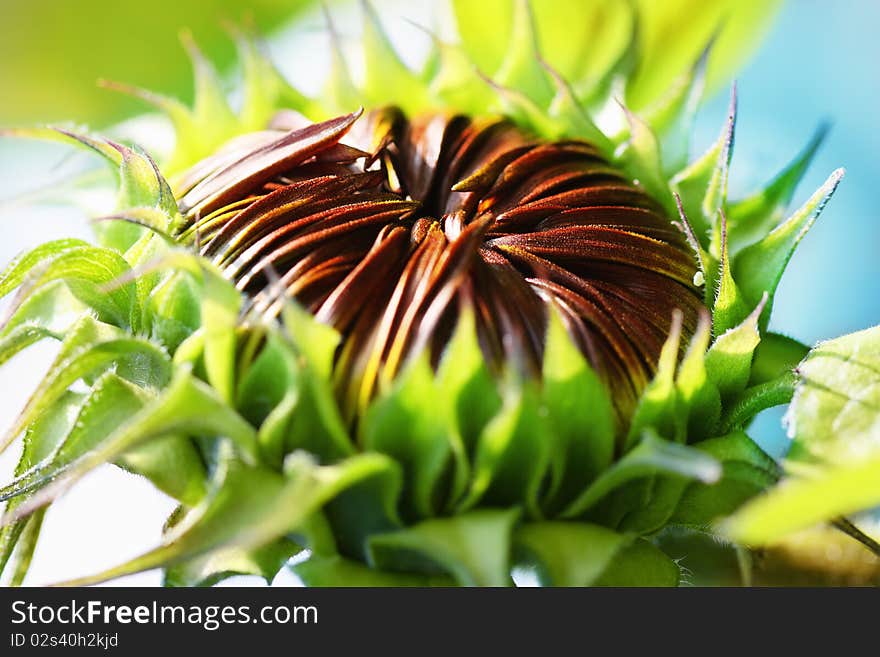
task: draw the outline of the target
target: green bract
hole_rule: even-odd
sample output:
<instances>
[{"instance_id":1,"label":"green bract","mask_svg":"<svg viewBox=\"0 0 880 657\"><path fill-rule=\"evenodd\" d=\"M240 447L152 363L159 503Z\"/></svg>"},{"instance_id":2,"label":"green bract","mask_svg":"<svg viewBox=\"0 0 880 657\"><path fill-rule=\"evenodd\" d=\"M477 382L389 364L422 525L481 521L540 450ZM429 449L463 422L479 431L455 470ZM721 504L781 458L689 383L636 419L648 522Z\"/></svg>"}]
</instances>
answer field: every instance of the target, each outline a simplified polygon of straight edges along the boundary
<instances>
[{"instance_id":1,"label":"green bract","mask_svg":"<svg viewBox=\"0 0 880 657\"><path fill-rule=\"evenodd\" d=\"M208 62L191 46L196 75L196 105L135 91L167 113L179 134L175 151L160 167L140 148L54 128L6 133L72 142L97 152L119 173L119 208L97 227L97 246L71 239L49 242L18 258L0 275L0 295L16 294L0 330L0 363L45 337L60 341L58 356L1 445L24 436L24 451L13 480L0 490L7 504L0 536L0 565L19 584L31 559L45 508L90 470L107 462L144 476L181 504L166 524L161 545L122 565L76 580L85 584L161 566L169 585L212 584L234 573L255 574L270 580L294 555L303 553L294 569L307 585L509 585L514 568L532 568L543 585L677 585L681 570L651 539L663 528L677 526L712 532L716 522L777 481L780 469L745 432L757 412L789 401L798 384L792 370L807 352L798 342L766 330L776 288L786 264L843 175L838 170L799 210L785 210L821 136L763 189L737 202L726 197L736 115L736 95L719 139L707 152L688 163L688 134L707 74L724 60L710 58L716 9L692 16L700 42L671 36L675 49L657 45L668 27L656 9L634 10L623 2L601 22L602 2L553 3L569 20L548 21L548 4L498 1L487 5L454 1L461 44L436 42L423 72L402 65L371 7L364 10L364 82L353 84L338 49L325 90L314 100L290 87L247 37L239 40L245 76L242 110L232 111ZM340 407L332 375L341 335L286 298L277 320L260 313L213 262L193 253L170 179L215 152L232 137L264 129L278 110L297 110L312 120L394 104L411 114L441 107L474 116L504 112L521 128L546 140L586 140L662 207L688 237L706 309L692 335L683 335L681 314L674 317L651 379L626 418L617 417L614 396L567 333L558 312L549 313L540 376L491 371L478 342L474 315L462 313L437 364L418 353L369 397L353 423ZM824 375L831 342L807 359L794 410L798 428L806 405L822 416L823 388L809 386ZM767 3L747 3L716 37L722 52ZM839 508L790 523L833 517L879 499L875 485ZM584 57L579 42L556 32L586 24L590 53ZM846 421L876 435L876 419L839 409ZM735 525L747 541L767 515ZM685 55L693 64L669 85L683 65ZM810 449L823 445L799 432ZM627 99L637 114L616 103Z\"/></svg>"}]
</instances>

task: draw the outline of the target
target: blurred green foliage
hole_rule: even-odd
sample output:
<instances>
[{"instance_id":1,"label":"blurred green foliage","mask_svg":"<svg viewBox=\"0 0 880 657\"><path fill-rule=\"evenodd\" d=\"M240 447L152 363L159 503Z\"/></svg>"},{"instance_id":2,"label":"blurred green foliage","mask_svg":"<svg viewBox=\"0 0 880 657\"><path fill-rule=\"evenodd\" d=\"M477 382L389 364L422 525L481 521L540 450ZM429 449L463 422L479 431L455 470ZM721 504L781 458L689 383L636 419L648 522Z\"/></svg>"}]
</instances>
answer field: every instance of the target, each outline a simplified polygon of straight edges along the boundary
<instances>
[{"instance_id":1,"label":"blurred green foliage","mask_svg":"<svg viewBox=\"0 0 880 657\"><path fill-rule=\"evenodd\" d=\"M10 126L75 119L99 127L143 111L144 104L126 95L98 88L97 81L101 78L125 82L187 99L192 96L192 71L179 37L181 30L189 29L200 46L221 69L232 64L235 57L234 46L224 24L251 25L262 35L282 26L310 0L161 0L1 0L0 5L0 85L3 101L0 105L0 124Z\"/></svg>"}]
</instances>

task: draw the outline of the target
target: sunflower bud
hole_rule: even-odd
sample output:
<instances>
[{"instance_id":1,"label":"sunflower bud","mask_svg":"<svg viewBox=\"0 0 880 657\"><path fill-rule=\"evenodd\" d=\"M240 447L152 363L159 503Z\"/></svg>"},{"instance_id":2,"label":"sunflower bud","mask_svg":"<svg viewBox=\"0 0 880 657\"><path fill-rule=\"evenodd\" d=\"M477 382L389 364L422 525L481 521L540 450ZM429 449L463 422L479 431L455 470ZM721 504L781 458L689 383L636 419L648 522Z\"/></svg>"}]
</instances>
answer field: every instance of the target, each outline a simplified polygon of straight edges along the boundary
<instances>
[{"instance_id":1,"label":"sunflower bud","mask_svg":"<svg viewBox=\"0 0 880 657\"><path fill-rule=\"evenodd\" d=\"M474 25L463 18L461 50L439 43L425 77L400 63L371 10L365 14L365 85L356 88L337 56L325 95L311 100L289 87L249 41L241 40L248 92L240 115L230 109L209 66L196 49L197 111L147 92L135 93L169 112L178 134L178 149L160 166L142 149L65 130L15 131L83 145L107 160L120 177L119 207L100 224L97 246L74 240L51 241L13 262L0 277L0 296L19 290L0 330L0 362L44 337L61 341L59 356L0 445L26 436L19 468L0 494L7 503L0 538L0 559L20 581L36 542L43 510L88 472L107 462L144 476L180 503L155 550L78 582L89 583L161 566L169 585L211 583L237 572L272 578L296 553L308 556L294 568L307 585L508 585L514 569L529 568L547 585L678 584L680 569L653 538L666 527L707 529L778 479L778 467L745 432L754 414L791 398L791 369L805 354L801 345L766 332L773 294L788 258L840 179L840 171L786 222L774 223L809 158L805 154L762 193L739 203L726 198L736 100L717 143L689 165L680 156L707 62L705 52L645 117L613 101L641 66L638 34L602 75L579 69L557 72L538 53L527 3L515 3L511 48L490 80L467 59ZM592 117L617 107L620 130L601 131Z\"/></svg>"}]
</instances>

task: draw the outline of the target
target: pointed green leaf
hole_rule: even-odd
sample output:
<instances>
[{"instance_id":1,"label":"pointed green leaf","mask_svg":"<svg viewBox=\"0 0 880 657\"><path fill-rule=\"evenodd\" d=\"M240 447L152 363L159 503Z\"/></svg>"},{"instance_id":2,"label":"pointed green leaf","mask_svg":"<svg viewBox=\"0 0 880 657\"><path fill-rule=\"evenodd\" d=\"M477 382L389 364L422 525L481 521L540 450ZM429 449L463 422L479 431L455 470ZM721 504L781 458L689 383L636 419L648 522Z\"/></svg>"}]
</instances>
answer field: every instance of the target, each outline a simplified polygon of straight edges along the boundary
<instances>
[{"instance_id":1,"label":"pointed green leaf","mask_svg":"<svg viewBox=\"0 0 880 657\"><path fill-rule=\"evenodd\" d=\"M681 362L675 382L683 412L687 413L686 442L694 442L709 435L717 424L721 413L721 403L719 391L715 385L709 378L706 367L706 354L711 336L711 324L708 314L704 312L699 317L697 329Z\"/></svg>"},{"instance_id":2,"label":"pointed green leaf","mask_svg":"<svg viewBox=\"0 0 880 657\"><path fill-rule=\"evenodd\" d=\"M646 539L638 539L630 545L622 549L614 558L596 584L597 586L618 587L674 587L679 585L681 577L681 570L677 563Z\"/></svg>"},{"instance_id":3,"label":"pointed green leaf","mask_svg":"<svg viewBox=\"0 0 880 657\"><path fill-rule=\"evenodd\" d=\"M549 435L550 428L543 414L538 390L533 383L525 382L511 382L503 392L503 406L481 433L473 460L473 471L470 488L460 507L461 511L478 505L487 506L504 506L523 503L531 514L540 515L539 498L543 481L549 467L552 441Z\"/></svg>"},{"instance_id":4,"label":"pointed green leaf","mask_svg":"<svg viewBox=\"0 0 880 657\"><path fill-rule=\"evenodd\" d=\"M454 580L441 576L429 576L389 572L373 569L362 563L337 556L330 557L312 557L290 567L307 587L414 587L437 586L454 586Z\"/></svg>"},{"instance_id":5,"label":"pointed green leaf","mask_svg":"<svg viewBox=\"0 0 880 657\"><path fill-rule=\"evenodd\" d=\"M26 432L21 456L14 472L15 477L20 477L46 459L49 458L70 431L78 415L84 399L84 394L68 392L64 395L33 423ZM33 539L41 522L37 514L33 514L37 519L32 521L30 517L17 520L0 528L0 574L9 573L10 579L14 580L25 564L14 551L28 528ZM5 512L10 512L22 501L22 497L7 499ZM22 555L27 556L27 547Z\"/></svg>"},{"instance_id":6,"label":"pointed green leaf","mask_svg":"<svg viewBox=\"0 0 880 657\"><path fill-rule=\"evenodd\" d=\"M630 426L625 443L626 448L632 446L647 429L651 429L667 439L679 441L684 439L685 419L682 413L675 384L675 374L679 356L682 325L682 314L677 310L673 316L667 339L662 348L655 376L642 393L632 417Z\"/></svg>"},{"instance_id":7,"label":"pointed green leaf","mask_svg":"<svg viewBox=\"0 0 880 657\"><path fill-rule=\"evenodd\" d=\"M580 587L591 586L599 580L612 562L615 556L631 542L632 538L597 525L571 522L541 522L525 524L516 530L514 536L515 551L520 555L520 560L535 566L541 584L545 586L565 586Z\"/></svg>"},{"instance_id":8,"label":"pointed green leaf","mask_svg":"<svg viewBox=\"0 0 880 657\"><path fill-rule=\"evenodd\" d=\"M32 459L29 467L17 475L15 479L0 490L0 497L5 498L17 497L35 490L42 486L93 450L119 426L143 407L149 397L147 393L109 372L98 379L84 400L72 400L70 407L63 403L70 393L61 398L57 404L49 409L51 423L37 421L28 432L26 439L32 445L35 440L48 443L36 450L44 453L38 462ZM65 416L59 417L52 411L59 407ZM75 410L76 423L71 422L69 415ZM50 435L53 439L50 450L47 439ZM12 512L14 508L7 508L7 513Z\"/></svg>"},{"instance_id":9,"label":"pointed green leaf","mask_svg":"<svg viewBox=\"0 0 880 657\"><path fill-rule=\"evenodd\" d=\"M623 109L629 128L629 138L616 155L618 162L633 179L635 184L642 187L656 200L663 205L671 216L674 211L674 205L669 186L662 172L661 152L657 138L650 126L623 105Z\"/></svg>"},{"instance_id":10,"label":"pointed green leaf","mask_svg":"<svg viewBox=\"0 0 880 657\"><path fill-rule=\"evenodd\" d=\"M59 336L39 326L32 326L24 325L15 327L12 331L4 332L5 334L0 337L0 365L1 365L29 346L47 337L59 338Z\"/></svg>"},{"instance_id":11,"label":"pointed green leaf","mask_svg":"<svg viewBox=\"0 0 880 657\"><path fill-rule=\"evenodd\" d=\"M359 455L333 466L318 466L305 454L289 456L284 476L260 466L249 466L228 455L223 459L217 487L196 507L171 528L157 548L125 563L96 574L63 583L67 585L87 585L161 566L169 566L226 547L249 549L265 546L295 530L315 511L347 487L387 467L387 460L379 455Z\"/></svg>"},{"instance_id":12,"label":"pointed green leaf","mask_svg":"<svg viewBox=\"0 0 880 657\"><path fill-rule=\"evenodd\" d=\"M716 460L693 448L663 440L648 433L642 439L640 443L597 478L561 515L566 518L571 518L581 516L610 492L633 480L662 473L674 474L710 483L717 480L721 474L721 466Z\"/></svg>"},{"instance_id":13,"label":"pointed green leaf","mask_svg":"<svg viewBox=\"0 0 880 657\"><path fill-rule=\"evenodd\" d=\"M262 130L268 125L274 113L283 108L303 111L311 102L288 83L263 51L257 37L239 32L233 32L243 70L243 100L239 118L239 132L248 132Z\"/></svg>"},{"instance_id":14,"label":"pointed green leaf","mask_svg":"<svg viewBox=\"0 0 880 657\"><path fill-rule=\"evenodd\" d=\"M370 536L398 529L402 526L398 509L401 504L401 494L403 482L402 468L394 461L386 459L386 466L361 479L342 491L324 507L322 516L326 523L324 532L332 536L333 552L363 561L367 560L368 541ZM315 554L330 553L329 537L316 536L313 532L308 534L310 547ZM309 526L304 526L303 530L314 530L317 523L310 519ZM316 544L315 539L319 539L322 544Z\"/></svg>"},{"instance_id":15,"label":"pointed green leaf","mask_svg":"<svg viewBox=\"0 0 880 657\"><path fill-rule=\"evenodd\" d=\"M438 62L436 72L432 75L428 84L428 95L439 100L445 105L466 114L475 114L485 111L495 99L491 89L479 75L473 62L460 47L442 42L435 35L434 40L434 48L437 53Z\"/></svg>"},{"instance_id":16,"label":"pointed green leaf","mask_svg":"<svg viewBox=\"0 0 880 657\"><path fill-rule=\"evenodd\" d=\"M725 216L722 211L721 216L720 239L720 253L717 270L717 274L706 281L707 289L716 289L714 301L711 307L713 316L713 334L719 336L741 323L748 316L750 306L734 278L729 258L727 225Z\"/></svg>"},{"instance_id":17,"label":"pointed green leaf","mask_svg":"<svg viewBox=\"0 0 880 657\"><path fill-rule=\"evenodd\" d=\"M809 351L809 347L790 337L781 334L765 331L761 337L761 341L755 351L749 384L754 385L761 384L776 379L788 372L792 372L795 368L807 355Z\"/></svg>"},{"instance_id":18,"label":"pointed green leaf","mask_svg":"<svg viewBox=\"0 0 880 657\"><path fill-rule=\"evenodd\" d=\"M736 431L727 435L703 441L694 446L715 458L723 465L722 477L715 484L690 483L680 500L673 516L669 519L670 523L706 529L717 519L731 514L749 499L769 488L778 480L779 466L743 431Z\"/></svg>"},{"instance_id":19,"label":"pointed green leaf","mask_svg":"<svg viewBox=\"0 0 880 657\"><path fill-rule=\"evenodd\" d=\"M225 402L231 403L234 396L235 377L236 331L242 299L237 290L227 281L206 270L202 277L201 323L204 328L205 342L205 366L209 381Z\"/></svg>"},{"instance_id":20,"label":"pointed green leaf","mask_svg":"<svg viewBox=\"0 0 880 657\"><path fill-rule=\"evenodd\" d=\"M399 105L404 111L417 111L426 105L426 87L422 80L402 62L384 31L375 11L368 0L363 0L362 4L364 17L362 42L365 71L363 97L373 105L380 106L391 104Z\"/></svg>"},{"instance_id":21,"label":"pointed green leaf","mask_svg":"<svg viewBox=\"0 0 880 657\"><path fill-rule=\"evenodd\" d=\"M662 147L664 173L677 172L687 165L690 140L695 117L703 94L708 57L711 49L711 44L703 52L692 67L677 79L663 97L642 112L646 121L659 136Z\"/></svg>"},{"instance_id":22,"label":"pointed green leaf","mask_svg":"<svg viewBox=\"0 0 880 657\"><path fill-rule=\"evenodd\" d=\"M30 272L42 264L75 247L89 247L88 243L78 239L62 239L47 242L15 257L4 269L0 276L0 298L4 297L23 283Z\"/></svg>"},{"instance_id":23,"label":"pointed green leaf","mask_svg":"<svg viewBox=\"0 0 880 657\"><path fill-rule=\"evenodd\" d=\"M139 338L133 338L113 327L99 322L90 317L84 317L68 333L54 362L3 440L4 449L24 429L62 395L75 382L83 377L92 376L114 366L119 374L141 384L163 385L170 375L170 363L166 354L150 342Z\"/></svg>"},{"instance_id":24,"label":"pointed green leaf","mask_svg":"<svg viewBox=\"0 0 880 657\"><path fill-rule=\"evenodd\" d=\"M332 116L351 111L355 108L360 107L362 102L362 97L352 79L342 51L341 40L333 22L329 11L324 5L324 13L327 25L331 59L330 67L321 96L326 115Z\"/></svg>"},{"instance_id":25,"label":"pointed green leaf","mask_svg":"<svg viewBox=\"0 0 880 657\"><path fill-rule=\"evenodd\" d=\"M718 213L723 210L726 199L728 171L732 154L736 117L736 91L735 86L732 91L727 120L716 142L700 157L681 171L673 176L670 182L670 188L680 196L684 212L691 223L702 246L708 250L712 248L712 255L716 258L720 258L717 230Z\"/></svg>"},{"instance_id":26,"label":"pointed green leaf","mask_svg":"<svg viewBox=\"0 0 880 657\"><path fill-rule=\"evenodd\" d=\"M749 382L751 365L755 350L761 339L758 326L759 320L766 302L766 293L756 307L739 325L726 331L716 339L706 354L706 368L709 379L714 383L723 398L741 392Z\"/></svg>"},{"instance_id":27,"label":"pointed green leaf","mask_svg":"<svg viewBox=\"0 0 880 657\"><path fill-rule=\"evenodd\" d=\"M559 127L557 131L558 137L576 138L584 140L594 145L609 159L613 156L613 145L606 135L599 129L586 109L577 98L569 83L551 69L550 73L554 85L555 93L547 111L547 116Z\"/></svg>"},{"instance_id":28,"label":"pointed green leaf","mask_svg":"<svg viewBox=\"0 0 880 657\"><path fill-rule=\"evenodd\" d=\"M797 187L828 132L829 126L826 124L821 126L804 150L764 188L751 196L730 205L729 216L731 227L731 252L735 254L747 246L761 239L783 220L785 211L792 198Z\"/></svg>"},{"instance_id":29,"label":"pointed green leaf","mask_svg":"<svg viewBox=\"0 0 880 657\"><path fill-rule=\"evenodd\" d=\"M145 323L149 324L151 337L165 347L170 353L174 353L183 341L195 332L201 324L200 301L197 288L191 278L183 272L174 272L153 288L145 302Z\"/></svg>"},{"instance_id":30,"label":"pointed green leaf","mask_svg":"<svg viewBox=\"0 0 880 657\"><path fill-rule=\"evenodd\" d=\"M189 437L181 435L170 435L152 440L130 450L116 460L117 465L149 479L158 489L187 506L194 506L203 499L207 490L207 475L203 461L198 449Z\"/></svg>"},{"instance_id":31,"label":"pointed green leaf","mask_svg":"<svg viewBox=\"0 0 880 657\"><path fill-rule=\"evenodd\" d=\"M452 466L451 428L449 424L449 415L437 400L441 395L435 384L432 369L426 351L407 367L394 383L391 389L382 393L370 404L361 419L361 442L366 449L388 455L402 465L404 475L403 510L406 517L417 518L435 515L447 502L448 491L440 488L442 478Z\"/></svg>"},{"instance_id":32,"label":"pointed green leaf","mask_svg":"<svg viewBox=\"0 0 880 657\"><path fill-rule=\"evenodd\" d=\"M322 323L293 301L285 304L282 310L283 324L295 353L302 358L300 379L301 383L300 398L297 402L297 409L290 425L291 429L287 444L289 450L301 448L316 454L322 458L335 459L352 454L354 450L348 430L343 419L331 385L335 352L341 338L338 332L328 325Z\"/></svg>"},{"instance_id":33,"label":"pointed green leaf","mask_svg":"<svg viewBox=\"0 0 880 657\"><path fill-rule=\"evenodd\" d=\"M750 386L740 393L730 398L725 405L725 411L720 423L720 432L728 432L746 426L750 420L763 410L789 403L793 397L797 380L795 374L789 371L782 374L778 377L760 384Z\"/></svg>"},{"instance_id":34,"label":"pointed green leaf","mask_svg":"<svg viewBox=\"0 0 880 657\"><path fill-rule=\"evenodd\" d=\"M583 486L583 482L592 480L610 465L614 457L616 431L614 410L604 384L592 369L565 329L558 312L554 310L550 315L544 354L542 400L552 429L549 436L554 444L551 454L552 464L551 469L555 475L547 504L553 507L570 502Z\"/></svg>"},{"instance_id":35,"label":"pointed green leaf","mask_svg":"<svg viewBox=\"0 0 880 657\"><path fill-rule=\"evenodd\" d=\"M480 5L466 0L452 0L452 7L455 14L457 33L468 56L480 70L488 74L494 73L501 64L510 45L510 36L513 23L514 3L510 0L488 0ZM491 25L486 20L486 16L492 16Z\"/></svg>"},{"instance_id":36,"label":"pointed green leaf","mask_svg":"<svg viewBox=\"0 0 880 657\"><path fill-rule=\"evenodd\" d=\"M107 291L106 286L129 273L130 268L126 260L114 250L88 245L76 245L42 258L39 265L31 269L26 279L18 276L24 272L14 271L7 281L10 287L21 286L9 312L14 313L22 303L44 286L56 281L63 281L73 295L85 305L94 309L100 319L125 328L131 327L136 331L139 327L139 312L136 302L136 287L131 281Z\"/></svg>"},{"instance_id":37,"label":"pointed green leaf","mask_svg":"<svg viewBox=\"0 0 880 657\"><path fill-rule=\"evenodd\" d=\"M73 457L60 459L49 467L33 473L33 477L20 485L15 482L0 492L0 496L21 494L25 483L29 489L40 485L41 489L14 511L6 522L11 522L50 502L95 467L114 460L152 439L177 433L209 437L221 437L229 439L242 459L249 463L256 462L257 449L255 431L245 420L218 399L214 390L191 376L185 368L178 371L163 392L137 412L132 408L121 409L122 404L95 399L95 406L97 413L111 412L120 414L108 422L83 422L88 440L87 449L81 449L84 439L77 439L70 448L76 447Z\"/></svg>"},{"instance_id":38,"label":"pointed green leaf","mask_svg":"<svg viewBox=\"0 0 880 657\"><path fill-rule=\"evenodd\" d=\"M264 546L253 549L245 549L233 546L175 564L164 571L163 586L180 587L205 587L212 586L230 577L244 575L262 577L268 585L290 558L301 551L301 547L286 538L282 538Z\"/></svg>"},{"instance_id":39,"label":"pointed green leaf","mask_svg":"<svg viewBox=\"0 0 880 657\"><path fill-rule=\"evenodd\" d=\"M761 319L761 328L766 327L775 292L784 271L798 244L815 221L836 189L845 171L838 168L802 207L760 241L742 250L733 260L733 271L745 299L754 305L764 292L769 295L767 306Z\"/></svg>"},{"instance_id":40,"label":"pointed green leaf","mask_svg":"<svg viewBox=\"0 0 880 657\"><path fill-rule=\"evenodd\" d=\"M512 29L505 56L499 67L492 77L499 85L515 90L524 95L540 108L546 108L553 96L553 89L545 69L541 64L541 57L530 3L525 0L513 0Z\"/></svg>"},{"instance_id":41,"label":"pointed green leaf","mask_svg":"<svg viewBox=\"0 0 880 657\"><path fill-rule=\"evenodd\" d=\"M431 519L395 532L373 536L369 541L370 563L378 569L408 573L420 573L429 575L450 574L461 586L507 586L511 585L510 570L511 535L519 514L517 509L505 510L481 509L451 517Z\"/></svg>"},{"instance_id":42,"label":"pointed green leaf","mask_svg":"<svg viewBox=\"0 0 880 657\"><path fill-rule=\"evenodd\" d=\"M436 386L441 390L449 425L453 434L450 441L455 461L455 479L451 482L450 510L456 505L467 487L470 471L468 456L473 453L483 430L500 409L502 404L495 378L489 371L478 341L474 315L471 309L462 310L457 325L441 359L436 374Z\"/></svg>"},{"instance_id":43,"label":"pointed green leaf","mask_svg":"<svg viewBox=\"0 0 880 657\"><path fill-rule=\"evenodd\" d=\"M335 353L341 339L340 334L332 327L316 319L313 315L296 303L292 301L285 304L282 313L284 326L290 335L294 345L304 356L316 374L326 380L331 378Z\"/></svg>"}]
</instances>

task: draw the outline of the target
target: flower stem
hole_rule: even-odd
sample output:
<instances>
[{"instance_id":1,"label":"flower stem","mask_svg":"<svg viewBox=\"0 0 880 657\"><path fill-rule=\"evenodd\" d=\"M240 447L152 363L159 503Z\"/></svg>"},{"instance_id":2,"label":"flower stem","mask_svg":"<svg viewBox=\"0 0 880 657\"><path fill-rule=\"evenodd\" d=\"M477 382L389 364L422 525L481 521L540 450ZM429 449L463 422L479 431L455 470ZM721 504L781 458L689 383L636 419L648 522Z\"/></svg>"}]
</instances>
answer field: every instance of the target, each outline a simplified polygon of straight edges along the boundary
<instances>
[{"instance_id":1,"label":"flower stem","mask_svg":"<svg viewBox=\"0 0 880 657\"><path fill-rule=\"evenodd\" d=\"M721 420L721 435L725 434L742 425L763 410L790 402L792 398L797 380L795 372L787 372L782 375L768 382L750 387L734 399L730 405L730 409Z\"/></svg>"}]
</instances>

